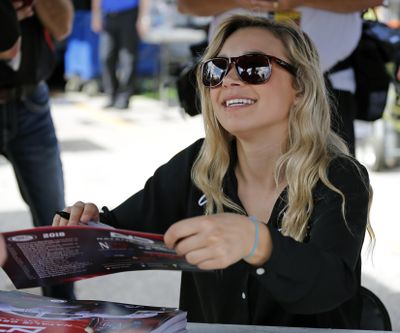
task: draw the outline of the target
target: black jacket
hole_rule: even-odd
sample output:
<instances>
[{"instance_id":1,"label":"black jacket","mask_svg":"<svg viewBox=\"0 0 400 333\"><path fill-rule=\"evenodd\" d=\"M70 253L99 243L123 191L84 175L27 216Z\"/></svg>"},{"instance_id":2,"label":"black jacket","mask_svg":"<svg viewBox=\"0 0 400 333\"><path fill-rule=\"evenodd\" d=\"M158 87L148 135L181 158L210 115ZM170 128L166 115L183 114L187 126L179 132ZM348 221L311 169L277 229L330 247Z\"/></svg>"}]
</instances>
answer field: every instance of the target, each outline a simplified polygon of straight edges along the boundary
<instances>
[{"instance_id":1,"label":"black jacket","mask_svg":"<svg viewBox=\"0 0 400 333\"><path fill-rule=\"evenodd\" d=\"M282 192L273 209L268 225L273 241L273 251L270 260L261 267L255 267L241 261L223 270L209 272L182 272L180 308L188 311L188 321L199 322L283 326L344 328L357 329L359 325L361 307L360 290L361 258L360 254L364 238L367 220L368 192L368 172L360 165L360 171L345 158L336 158L331 164L328 175L331 182L344 193L346 200L346 222L342 217L340 196L319 182L313 191L315 205L309 224L308 234L303 244L280 234L281 212L285 205L286 189ZM193 185L190 175L191 168L202 144L201 139L178 154L167 163L159 168L147 182L143 190L135 194L105 216L107 222L119 228L150 232L165 233L169 226L178 220L204 214L201 202L202 193ZM224 192L235 202L241 205L237 192L237 182L234 171L236 161L234 157L224 182Z\"/></svg>"}]
</instances>

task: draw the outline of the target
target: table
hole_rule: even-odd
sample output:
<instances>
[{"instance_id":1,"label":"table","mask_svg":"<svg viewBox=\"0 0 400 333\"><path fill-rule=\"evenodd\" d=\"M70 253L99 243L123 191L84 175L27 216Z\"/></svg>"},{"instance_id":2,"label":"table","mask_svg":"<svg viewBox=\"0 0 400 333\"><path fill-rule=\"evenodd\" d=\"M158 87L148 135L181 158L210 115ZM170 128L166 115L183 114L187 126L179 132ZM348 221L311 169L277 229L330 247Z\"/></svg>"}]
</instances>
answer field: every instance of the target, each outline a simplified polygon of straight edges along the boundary
<instances>
[{"instance_id":1,"label":"table","mask_svg":"<svg viewBox=\"0 0 400 333\"><path fill-rule=\"evenodd\" d=\"M200 29L196 29L180 27L163 27L161 26L150 30L143 38L144 41L149 44L156 44L160 46L160 59L159 88L160 100L166 103L168 102L168 96L166 87L167 85L169 74L170 55L168 51L168 46L172 44L194 44L203 41L206 37L206 32Z\"/></svg>"},{"instance_id":2,"label":"table","mask_svg":"<svg viewBox=\"0 0 400 333\"><path fill-rule=\"evenodd\" d=\"M238 325L207 324L193 323L188 323L187 327L188 329L188 333L362 333L374 333L383 332L385 331L359 330L328 329L308 328L279 327L269 326Z\"/></svg>"}]
</instances>

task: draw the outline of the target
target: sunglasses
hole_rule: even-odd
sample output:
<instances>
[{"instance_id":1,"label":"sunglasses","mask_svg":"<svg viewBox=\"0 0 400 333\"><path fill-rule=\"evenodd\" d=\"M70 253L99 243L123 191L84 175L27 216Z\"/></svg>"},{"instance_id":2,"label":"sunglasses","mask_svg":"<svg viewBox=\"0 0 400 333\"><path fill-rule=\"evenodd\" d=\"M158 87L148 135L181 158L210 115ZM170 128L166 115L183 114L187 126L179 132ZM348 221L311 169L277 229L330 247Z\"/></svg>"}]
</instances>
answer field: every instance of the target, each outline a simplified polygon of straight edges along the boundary
<instances>
[{"instance_id":1,"label":"sunglasses","mask_svg":"<svg viewBox=\"0 0 400 333\"><path fill-rule=\"evenodd\" d=\"M222 82L224 78L229 72L231 63L233 63L239 78L244 82L251 84L261 84L268 81L272 72L272 67L271 63L274 62L294 76L296 76L297 70L294 66L276 57L269 55L258 53L254 53L252 54L247 54L236 57L216 57L208 60L202 63L202 81L205 86L211 88L219 86Z\"/></svg>"}]
</instances>

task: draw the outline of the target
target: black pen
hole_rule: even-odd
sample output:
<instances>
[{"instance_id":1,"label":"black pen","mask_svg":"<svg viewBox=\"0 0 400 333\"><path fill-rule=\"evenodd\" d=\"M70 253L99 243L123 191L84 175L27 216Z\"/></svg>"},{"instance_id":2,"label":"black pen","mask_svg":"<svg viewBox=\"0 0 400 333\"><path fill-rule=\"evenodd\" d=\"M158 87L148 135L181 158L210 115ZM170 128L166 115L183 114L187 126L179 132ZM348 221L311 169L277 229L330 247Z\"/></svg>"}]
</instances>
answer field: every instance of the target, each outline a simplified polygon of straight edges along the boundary
<instances>
[{"instance_id":1,"label":"black pen","mask_svg":"<svg viewBox=\"0 0 400 333\"><path fill-rule=\"evenodd\" d=\"M65 219L69 220L70 216L70 213L63 211L56 211L56 214L60 216Z\"/></svg>"},{"instance_id":2,"label":"black pen","mask_svg":"<svg viewBox=\"0 0 400 333\"><path fill-rule=\"evenodd\" d=\"M100 228L113 228L112 226L100 222L92 221L86 222L88 223L79 222L80 225L93 226ZM70 216L70 213L63 211L56 211L56 214L60 216L65 219L69 220Z\"/></svg>"}]
</instances>

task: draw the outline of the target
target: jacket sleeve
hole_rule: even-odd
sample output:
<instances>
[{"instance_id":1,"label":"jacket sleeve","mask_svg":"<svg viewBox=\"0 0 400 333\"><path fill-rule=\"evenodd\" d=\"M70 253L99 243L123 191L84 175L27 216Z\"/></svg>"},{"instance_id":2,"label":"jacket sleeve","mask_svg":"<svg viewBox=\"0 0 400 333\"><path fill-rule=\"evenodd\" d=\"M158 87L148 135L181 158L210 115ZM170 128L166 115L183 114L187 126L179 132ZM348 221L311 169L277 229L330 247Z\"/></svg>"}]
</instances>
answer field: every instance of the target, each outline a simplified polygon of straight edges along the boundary
<instances>
[{"instance_id":1,"label":"jacket sleeve","mask_svg":"<svg viewBox=\"0 0 400 333\"><path fill-rule=\"evenodd\" d=\"M274 227L268 225L272 237L273 251L270 260L263 266L264 270L254 269L254 273L260 281L273 296L289 313L308 314L329 311L354 296L359 284L359 274L360 254L365 234L368 215L369 191L369 181L367 171L360 164L357 169L351 162L340 158L340 161L334 161L328 176L333 185L343 192L345 199L345 220L342 214L342 197L319 182L314 193L314 209L309 224L309 238L307 242L298 242L291 238L284 236Z\"/></svg>"},{"instance_id":2,"label":"jacket sleeve","mask_svg":"<svg viewBox=\"0 0 400 333\"><path fill-rule=\"evenodd\" d=\"M191 179L191 168L201 146L203 140L199 140L176 155L168 162L157 169L152 177L148 179L143 189L132 196L111 211L104 207L101 219L112 226L123 229L164 234L168 227L172 224L179 220L187 217L188 210L193 194L193 187Z\"/></svg>"}]
</instances>

